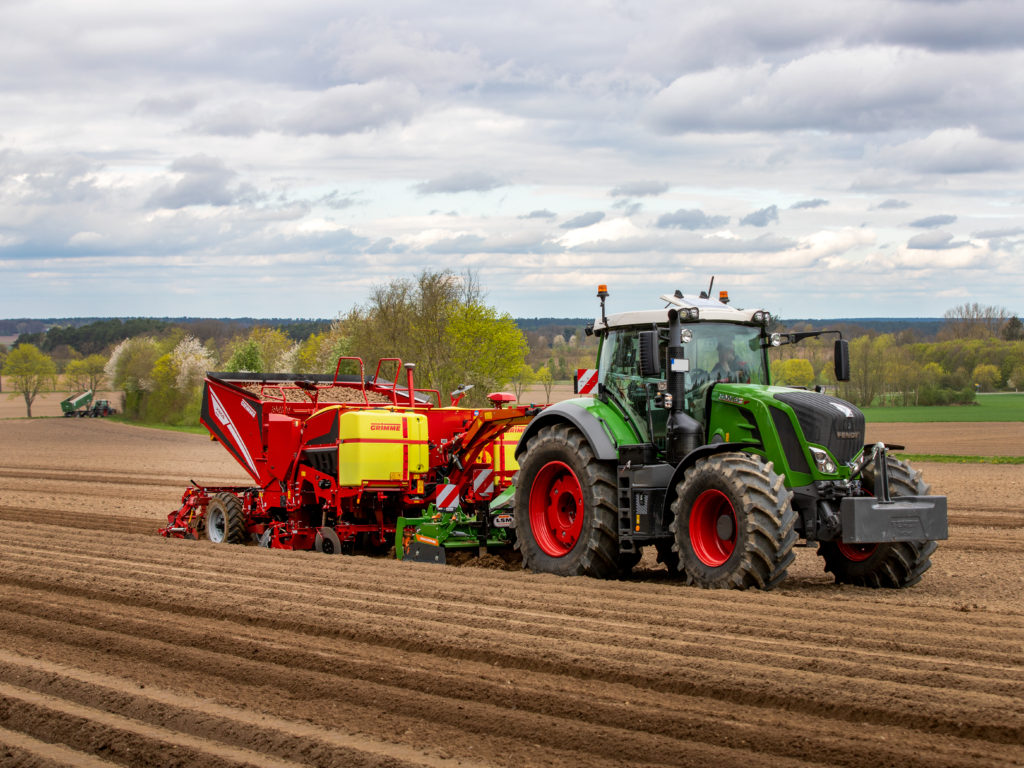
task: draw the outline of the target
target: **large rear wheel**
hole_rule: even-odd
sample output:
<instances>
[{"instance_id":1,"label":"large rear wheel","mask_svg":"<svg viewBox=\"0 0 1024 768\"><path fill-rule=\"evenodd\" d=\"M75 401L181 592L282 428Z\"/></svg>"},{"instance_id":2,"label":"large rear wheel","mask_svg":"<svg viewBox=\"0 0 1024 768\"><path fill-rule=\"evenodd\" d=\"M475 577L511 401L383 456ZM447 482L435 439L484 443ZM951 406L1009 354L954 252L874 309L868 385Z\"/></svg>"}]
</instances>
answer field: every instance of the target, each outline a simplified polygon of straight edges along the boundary
<instances>
[{"instance_id":1,"label":"large rear wheel","mask_svg":"<svg viewBox=\"0 0 1024 768\"><path fill-rule=\"evenodd\" d=\"M699 460L690 468L677 486L677 497L671 507L675 517L670 527L675 536L675 550L679 558L678 566L689 583L704 587L744 589L751 587L771 589L785 578L787 569L795 557L793 550L797 537L795 530L796 514L790 503L792 493L785 488L783 477L774 472L772 463L764 463L759 457L744 453L723 453Z\"/></svg>"},{"instance_id":2,"label":"large rear wheel","mask_svg":"<svg viewBox=\"0 0 1024 768\"><path fill-rule=\"evenodd\" d=\"M578 429L568 424L555 424L541 429L529 442L520 463L515 500L515 513L517 546L522 552L524 565L532 570L567 576L578 575L613 578L620 573L616 518L616 481L613 467L597 460L588 442Z\"/></svg>"},{"instance_id":3,"label":"large rear wheel","mask_svg":"<svg viewBox=\"0 0 1024 768\"><path fill-rule=\"evenodd\" d=\"M826 572L833 573L836 582L876 588L904 588L916 584L931 565L930 557L937 547L936 541L899 542L872 544L854 544L839 540L819 543L818 554L824 558ZM908 463L887 456L890 497L929 495L932 489L923 481L921 472L913 469ZM862 486L867 493L874 495L875 471L872 467L864 471Z\"/></svg>"},{"instance_id":4,"label":"large rear wheel","mask_svg":"<svg viewBox=\"0 0 1024 768\"><path fill-rule=\"evenodd\" d=\"M209 541L216 543L240 544L245 542L246 538L244 515L241 502L238 497L230 493L222 492L214 495L207 506L205 518L206 535Z\"/></svg>"}]
</instances>

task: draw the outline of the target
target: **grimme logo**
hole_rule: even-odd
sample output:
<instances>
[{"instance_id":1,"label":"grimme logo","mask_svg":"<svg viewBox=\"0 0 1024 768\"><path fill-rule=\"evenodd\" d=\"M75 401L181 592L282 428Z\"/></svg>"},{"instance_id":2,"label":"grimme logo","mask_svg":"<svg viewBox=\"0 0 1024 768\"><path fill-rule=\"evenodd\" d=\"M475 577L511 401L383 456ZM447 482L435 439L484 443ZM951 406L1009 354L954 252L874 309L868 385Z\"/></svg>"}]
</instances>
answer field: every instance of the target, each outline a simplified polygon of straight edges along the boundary
<instances>
[{"instance_id":1,"label":"grimme logo","mask_svg":"<svg viewBox=\"0 0 1024 768\"><path fill-rule=\"evenodd\" d=\"M399 424L389 423L375 422L370 425L370 431L401 431L401 428Z\"/></svg>"}]
</instances>

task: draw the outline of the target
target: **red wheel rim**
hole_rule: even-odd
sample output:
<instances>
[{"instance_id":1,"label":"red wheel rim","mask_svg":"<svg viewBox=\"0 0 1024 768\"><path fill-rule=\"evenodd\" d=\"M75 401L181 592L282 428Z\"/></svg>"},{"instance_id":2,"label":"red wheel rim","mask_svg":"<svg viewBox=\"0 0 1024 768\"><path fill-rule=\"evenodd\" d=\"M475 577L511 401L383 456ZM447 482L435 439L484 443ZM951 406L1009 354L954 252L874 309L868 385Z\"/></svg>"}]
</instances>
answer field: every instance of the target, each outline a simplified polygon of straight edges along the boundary
<instances>
[{"instance_id":1,"label":"red wheel rim","mask_svg":"<svg viewBox=\"0 0 1024 768\"><path fill-rule=\"evenodd\" d=\"M867 560L875 551L877 544L863 544L847 543L840 540L837 543L837 547L840 553L848 560L852 562L861 562Z\"/></svg>"},{"instance_id":2,"label":"red wheel rim","mask_svg":"<svg viewBox=\"0 0 1024 768\"><path fill-rule=\"evenodd\" d=\"M689 533L694 552L701 562L712 567L722 566L733 553L736 545L737 519L732 503L726 495L717 489L708 489L697 497L690 512Z\"/></svg>"},{"instance_id":3,"label":"red wheel rim","mask_svg":"<svg viewBox=\"0 0 1024 768\"><path fill-rule=\"evenodd\" d=\"M538 472L531 487L529 499L529 517L531 530L540 550L552 557L562 557L569 553L578 541L582 530L584 513L583 492L579 481L572 469L561 461L552 461L542 467Z\"/></svg>"}]
</instances>

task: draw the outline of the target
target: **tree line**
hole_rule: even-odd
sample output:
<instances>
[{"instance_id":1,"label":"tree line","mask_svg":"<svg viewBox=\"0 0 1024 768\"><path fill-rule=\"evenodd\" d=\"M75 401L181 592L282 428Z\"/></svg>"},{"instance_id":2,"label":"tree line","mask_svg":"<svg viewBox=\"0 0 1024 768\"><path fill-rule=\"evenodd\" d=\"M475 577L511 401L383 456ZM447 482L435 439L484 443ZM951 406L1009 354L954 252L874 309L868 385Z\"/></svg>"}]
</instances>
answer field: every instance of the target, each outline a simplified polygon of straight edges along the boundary
<instances>
[{"instance_id":1,"label":"tree line","mask_svg":"<svg viewBox=\"0 0 1024 768\"><path fill-rule=\"evenodd\" d=\"M20 337L13 350L0 349L2 371L25 400L29 417L33 399L47 388L56 389L60 377L67 389L99 389L101 382L122 393L122 409L127 418L151 423L198 424L203 378L208 371L311 374L334 373L339 357L361 358L372 367L381 356L415 363L416 387L437 390L445 404L449 393L464 384L474 385L464 403L482 405L488 393L507 384L522 367L528 350L526 340L512 317L487 305L480 283L472 273L457 275L449 271L425 270L413 279L398 279L372 289L368 300L329 322L291 323L284 327L259 326L226 337L220 324L211 335L199 336L197 323L177 325L158 320L143 326L139 333L123 336L125 329L140 331L136 325L108 321L76 329L50 329L45 339ZM66 342L89 332L88 350L101 339L111 339L105 353L85 356ZM358 373L357 361L343 361L341 373ZM390 380L397 374L395 361L381 373ZM307 333L297 338L298 329Z\"/></svg>"},{"instance_id":2,"label":"tree line","mask_svg":"<svg viewBox=\"0 0 1024 768\"><path fill-rule=\"evenodd\" d=\"M122 393L122 408L128 418L155 423L198 424L202 383L207 371L314 374L333 373L340 357L361 358L372 366L382 355L416 363L416 386L436 390L443 396L465 384L474 385L466 404L485 404L487 392L508 387L519 397L530 384L540 384L548 401L555 382L570 380L577 369L595 366L598 341L585 333L584 321L544 318L521 324L486 304L482 288L473 274L426 270L414 278L393 280L372 289L367 301L330 321L295 321L282 326L260 325L246 327L223 321L104 320L74 328L52 328L42 336L21 336L11 351L0 345L0 366L14 395L24 397L29 417L33 400L43 391L114 388ZM814 339L772 350L772 382L803 387L822 385L858 405L935 405L974 402L975 392L1024 389L1024 330L1019 319L1001 309L973 304L950 309L936 339L922 341L911 328L895 333L873 333L844 328L851 349L851 382L836 383L832 374L832 341ZM804 321L782 331L815 330L815 325ZM352 360L342 363L342 373L357 373L357 364ZM393 379L395 364L384 373Z\"/></svg>"},{"instance_id":3,"label":"tree line","mask_svg":"<svg viewBox=\"0 0 1024 768\"><path fill-rule=\"evenodd\" d=\"M935 340L923 341L910 329L896 333L864 333L850 339L851 381L836 383L831 366L832 342L813 338L795 346L781 347L772 362L772 378L775 383L809 387L817 384L835 388L840 396L859 406L941 405L974 403L977 392L1024 390L1024 329L1019 318L1003 309L972 304L959 306L946 312L946 319ZM816 330L809 323L786 330Z\"/></svg>"}]
</instances>

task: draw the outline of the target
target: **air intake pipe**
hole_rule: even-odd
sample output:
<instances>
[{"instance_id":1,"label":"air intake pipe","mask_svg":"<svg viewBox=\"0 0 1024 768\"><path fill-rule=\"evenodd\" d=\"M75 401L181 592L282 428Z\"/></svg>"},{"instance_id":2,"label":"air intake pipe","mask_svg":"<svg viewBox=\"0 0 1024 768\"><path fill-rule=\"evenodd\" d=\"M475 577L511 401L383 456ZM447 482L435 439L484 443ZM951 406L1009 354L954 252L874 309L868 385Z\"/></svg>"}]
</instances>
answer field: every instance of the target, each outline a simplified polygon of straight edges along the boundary
<instances>
[{"instance_id":1,"label":"air intake pipe","mask_svg":"<svg viewBox=\"0 0 1024 768\"><path fill-rule=\"evenodd\" d=\"M669 318L669 343L668 352L669 362L667 376L667 393L666 404L669 410L666 426L666 454L670 463L677 464L689 453L702 444L702 429L700 423L684 411L688 362L685 357L681 336L682 329L678 310L670 309L668 314Z\"/></svg>"}]
</instances>

